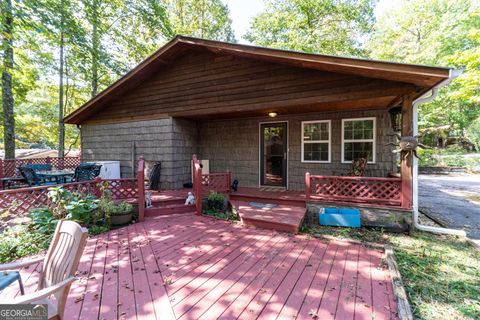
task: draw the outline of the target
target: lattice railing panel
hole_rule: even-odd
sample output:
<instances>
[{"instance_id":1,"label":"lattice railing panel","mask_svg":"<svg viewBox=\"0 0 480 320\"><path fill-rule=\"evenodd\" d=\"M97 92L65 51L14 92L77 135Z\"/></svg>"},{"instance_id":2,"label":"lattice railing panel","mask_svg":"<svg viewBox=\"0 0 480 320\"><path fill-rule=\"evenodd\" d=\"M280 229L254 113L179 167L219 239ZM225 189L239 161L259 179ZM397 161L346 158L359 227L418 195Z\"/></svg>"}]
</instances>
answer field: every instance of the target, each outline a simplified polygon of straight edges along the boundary
<instances>
[{"instance_id":1,"label":"lattice railing panel","mask_svg":"<svg viewBox=\"0 0 480 320\"><path fill-rule=\"evenodd\" d=\"M202 195L207 195L212 192L226 193L230 193L230 173L229 172L225 173L220 173L202 174L202 182L201 180L202 188Z\"/></svg>"},{"instance_id":2,"label":"lattice railing panel","mask_svg":"<svg viewBox=\"0 0 480 320\"><path fill-rule=\"evenodd\" d=\"M310 176L310 190L309 194L314 197L325 199L338 200L349 202L369 202L386 204L400 206L402 194L401 183L401 179L395 178L380 178L358 177L321 176L320 176Z\"/></svg>"},{"instance_id":3,"label":"lattice railing panel","mask_svg":"<svg viewBox=\"0 0 480 320\"><path fill-rule=\"evenodd\" d=\"M48 189L52 186L35 187L0 191L0 213L6 211L12 214L24 214L35 208L46 206L50 203L47 195ZM136 179L111 179L107 180L98 180L82 182L77 182L59 185L70 191L85 195L89 194L97 196L100 196L100 184L108 184L108 189L111 190L113 199L118 200L122 199L137 198L137 188Z\"/></svg>"},{"instance_id":4,"label":"lattice railing panel","mask_svg":"<svg viewBox=\"0 0 480 320\"><path fill-rule=\"evenodd\" d=\"M74 169L79 165L81 161L80 157L52 158L48 157L46 158L26 159L4 160L0 160L0 177L10 177L19 176L17 168L24 165L33 164L51 164L54 169Z\"/></svg>"}]
</instances>

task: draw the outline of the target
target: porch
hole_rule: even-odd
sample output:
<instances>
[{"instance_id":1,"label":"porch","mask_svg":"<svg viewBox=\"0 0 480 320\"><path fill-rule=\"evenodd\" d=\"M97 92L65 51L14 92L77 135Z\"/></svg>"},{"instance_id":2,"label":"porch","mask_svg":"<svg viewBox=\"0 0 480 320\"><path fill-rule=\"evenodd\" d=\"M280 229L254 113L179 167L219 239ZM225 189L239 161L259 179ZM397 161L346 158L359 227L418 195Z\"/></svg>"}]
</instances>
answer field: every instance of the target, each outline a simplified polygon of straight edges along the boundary
<instances>
[{"instance_id":1,"label":"porch","mask_svg":"<svg viewBox=\"0 0 480 320\"><path fill-rule=\"evenodd\" d=\"M376 319L397 319L397 309L390 276L383 260L383 249L337 239L320 239L242 227L228 222L191 214L161 216L153 218L148 217L142 222L89 239L79 266L79 280L72 285L66 308L65 319L211 319L215 318L236 319L312 319L315 315L320 319L371 319L374 314ZM21 270L27 292L34 290L38 275L39 266ZM16 286L11 286L0 294L0 298L15 295Z\"/></svg>"}]
</instances>

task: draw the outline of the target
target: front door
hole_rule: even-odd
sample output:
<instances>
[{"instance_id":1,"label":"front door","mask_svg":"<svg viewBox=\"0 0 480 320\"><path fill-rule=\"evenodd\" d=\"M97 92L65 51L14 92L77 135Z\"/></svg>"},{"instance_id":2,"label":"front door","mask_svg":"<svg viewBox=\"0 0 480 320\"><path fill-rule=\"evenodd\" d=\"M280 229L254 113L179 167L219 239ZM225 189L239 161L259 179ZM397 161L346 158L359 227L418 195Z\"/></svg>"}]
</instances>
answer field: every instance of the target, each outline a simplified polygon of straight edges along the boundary
<instances>
[{"instance_id":1,"label":"front door","mask_svg":"<svg viewBox=\"0 0 480 320\"><path fill-rule=\"evenodd\" d=\"M260 126L261 141L260 146L260 181L261 185L286 187L287 167L287 152L288 148L287 143L287 122L279 122L277 123L262 123Z\"/></svg>"}]
</instances>

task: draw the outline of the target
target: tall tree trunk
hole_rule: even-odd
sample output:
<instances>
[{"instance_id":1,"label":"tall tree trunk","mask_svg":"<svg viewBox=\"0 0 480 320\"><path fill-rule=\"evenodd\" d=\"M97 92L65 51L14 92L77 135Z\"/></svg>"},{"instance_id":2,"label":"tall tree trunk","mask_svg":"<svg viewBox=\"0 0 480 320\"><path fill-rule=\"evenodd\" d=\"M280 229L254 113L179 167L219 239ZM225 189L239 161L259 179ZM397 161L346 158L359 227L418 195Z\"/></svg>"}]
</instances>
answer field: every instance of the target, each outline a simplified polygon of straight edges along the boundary
<instances>
[{"instance_id":1,"label":"tall tree trunk","mask_svg":"<svg viewBox=\"0 0 480 320\"><path fill-rule=\"evenodd\" d=\"M2 39L3 55L2 87L3 120L4 130L4 141L5 159L15 159L15 133L14 110L14 102L12 86L12 78L11 71L13 67L13 9L11 0L2 0L2 12L3 35Z\"/></svg>"},{"instance_id":2,"label":"tall tree trunk","mask_svg":"<svg viewBox=\"0 0 480 320\"><path fill-rule=\"evenodd\" d=\"M91 87L92 91L91 92L92 97L96 96L98 89L98 75L99 53L99 49L100 44L98 30L98 0L93 0L92 3L92 54Z\"/></svg>"},{"instance_id":3,"label":"tall tree trunk","mask_svg":"<svg viewBox=\"0 0 480 320\"><path fill-rule=\"evenodd\" d=\"M60 4L61 15L60 32L60 41L59 74L59 95L58 118L58 157L64 157L65 133L65 126L63 121L64 113L64 87L63 83L64 77L64 47L65 43L64 34L64 1L62 0Z\"/></svg>"}]
</instances>

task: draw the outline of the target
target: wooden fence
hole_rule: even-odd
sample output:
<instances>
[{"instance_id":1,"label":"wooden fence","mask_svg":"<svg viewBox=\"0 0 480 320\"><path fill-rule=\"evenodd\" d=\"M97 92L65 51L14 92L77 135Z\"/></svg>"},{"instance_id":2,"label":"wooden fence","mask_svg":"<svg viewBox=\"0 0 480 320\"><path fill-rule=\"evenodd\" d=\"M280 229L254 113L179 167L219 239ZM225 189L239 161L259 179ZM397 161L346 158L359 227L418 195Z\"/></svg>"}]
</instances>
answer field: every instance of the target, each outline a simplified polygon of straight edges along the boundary
<instances>
[{"instance_id":1,"label":"wooden fence","mask_svg":"<svg viewBox=\"0 0 480 320\"><path fill-rule=\"evenodd\" d=\"M51 164L54 169L62 170L63 169L74 169L79 165L81 161L81 157L62 157L64 158L56 157L47 157L45 158L23 159L0 160L0 178L9 177L13 177L18 176L18 167L23 165L34 164Z\"/></svg>"},{"instance_id":2,"label":"wooden fence","mask_svg":"<svg viewBox=\"0 0 480 320\"><path fill-rule=\"evenodd\" d=\"M402 182L400 178L385 178L363 177L324 176L311 175L307 172L305 177L306 185L306 198L310 200L321 200L326 201L331 200L336 202L355 203L361 203L375 205L383 205L391 207L402 207Z\"/></svg>"},{"instance_id":3,"label":"wooden fence","mask_svg":"<svg viewBox=\"0 0 480 320\"><path fill-rule=\"evenodd\" d=\"M194 154L192 160L193 184L193 192L196 198L196 214L202 214L202 202L204 197L208 196L211 192L215 192L224 193L228 195L231 191L231 173L228 169L226 173L215 173L203 174L200 162Z\"/></svg>"}]
</instances>

